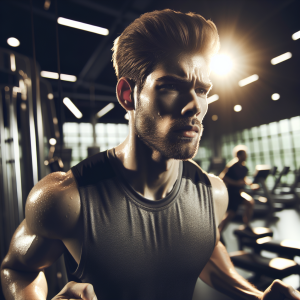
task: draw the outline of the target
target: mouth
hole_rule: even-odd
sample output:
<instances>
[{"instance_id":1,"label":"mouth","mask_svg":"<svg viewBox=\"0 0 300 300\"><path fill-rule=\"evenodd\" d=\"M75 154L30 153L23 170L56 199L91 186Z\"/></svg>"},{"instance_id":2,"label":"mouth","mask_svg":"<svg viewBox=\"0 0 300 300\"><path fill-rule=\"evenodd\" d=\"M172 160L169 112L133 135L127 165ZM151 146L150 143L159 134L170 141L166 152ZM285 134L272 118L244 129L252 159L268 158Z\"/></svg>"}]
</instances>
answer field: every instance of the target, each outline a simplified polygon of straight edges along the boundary
<instances>
[{"instance_id":1,"label":"mouth","mask_svg":"<svg viewBox=\"0 0 300 300\"><path fill-rule=\"evenodd\" d=\"M180 136L188 138L195 138L198 134L200 130L198 126L185 126L176 130L176 132L180 134Z\"/></svg>"}]
</instances>

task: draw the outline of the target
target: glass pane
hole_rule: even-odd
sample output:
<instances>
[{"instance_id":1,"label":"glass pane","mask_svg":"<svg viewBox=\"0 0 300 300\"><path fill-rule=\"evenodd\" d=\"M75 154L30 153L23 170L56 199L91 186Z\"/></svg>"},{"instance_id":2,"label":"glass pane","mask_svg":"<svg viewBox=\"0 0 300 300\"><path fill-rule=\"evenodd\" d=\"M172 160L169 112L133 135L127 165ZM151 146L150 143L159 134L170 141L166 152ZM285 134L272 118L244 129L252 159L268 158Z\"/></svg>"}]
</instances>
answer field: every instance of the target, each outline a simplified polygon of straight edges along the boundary
<instances>
[{"instance_id":1,"label":"glass pane","mask_svg":"<svg viewBox=\"0 0 300 300\"><path fill-rule=\"evenodd\" d=\"M82 134L86 136L87 135L92 136L93 132L92 125L91 123L80 123L79 125L79 129L81 136Z\"/></svg>"},{"instance_id":2,"label":"glass pane","mask_svg":"<svg viewBox=\"0 0 300 300\"><path fill-rule=\"evenodd\" d=\"M246 130L243 130L242 137L243 135L243 139L248 140L249 138L249 133L248 129L244 129Z\"/></svg>"},{"instance_id":3,"label":"glass pane","mask_svg":"<svg viewBox=\"0 0 300 300\"><path fill-rule=\"evenodd\" d=\"M278 131L277 122L273 122L269 124L269 127L270 135L277 135L278 133Z\"/></svg>"},{"instance_id":4,"label":"glass pane","mask_svg":"<svg viewBox=\"0 0 300 300\"><path fill-rule=\"evenodd\" d=\"M272 150L275 151L279 150L280 149L279 138L278 136L272 136L271 139Z\"/></svg>"},{"instance_id":5,"label":"glass pane","mask_svg":"<svg viewBox=\"0 0 300 300\"><path fill-rule=\"evenodd\" d=\"M78 129L78 123L68 122L63 124L63 132L66 134L77 134L79 130Z\"/></svg>"},{"instance_id":6,"label":"glass pane","mask_svg":"<svg viewBox=\"0 0 300 300\"><path fill-rule=\"evenodd\" d=\"M251 128L252 138L254 138L254 139L258 137L259 137L258 127L253 127Z\"/></svg>"},{"instance_id":7,"label":"glass pane","mask_svg":"<svg viewBox=\"0 0 300 300\"><path fill-rule=\"evenodd\" d=\"M285 135L284 133L281 137L283 150L284 149L290 149L292 148L291 139L290 135L287 133Z\"/></svg>"},{"instance_id":8,"label":"glass pane","mask_svg":"<svg viewBox=\"0 0 300 300\"><path fill-rule=\"evenodd\" d=\"M296 148L300 148L300 131L296 132L293 133L293 137L294 147Z\"/></svg>"},{"instance_id":9,"label":"glass pane","mask_svg":"<svg viewBox=\"0 0 300 300\"><path fill-rule=\"evenodd\" d=\"M101 123L97 123L99 124L96 124L95 129L97 137L98 136L103 136L107 135L104 133L106 132L105 129L105 124Z\"/></svg>"},{"instance_id":10,"label":"glass pane","mask_svg":"<svg viewBox=\"0 0 300 300\"><path fill-rule=\"evenodd\" d=\"M280 120L279 122L280 132L283 133L289 132L289 120L287 119L283 119L285 120Z\"/></svg>"},{"instance_id":11,"label":"glass pane","mask_svg":"<svg viewBox=\"0 0 300 300\"><path fill-rule=\"evenodd\" d=\"M292 130L295 131L300 131L300 116L296 116L298 117L294 117L290 119L291 125Z\"/></svg>"},{"instance_id":12,"label":"glass pane","mask_svg":"<svg viewBox=\"0 0 300 300\"><path fill-rule=\"evenodd\" d=\"M117 133L117 125L115 124L109 124L111 123L107 124L106 129L108 134L111 135L116 135Z\"/></svg>"},{"instance_id":13,"label":"glass pane","mask_svg":"<svg viewBox=\"0 0 300 300\"><path fill-rule=\"evenodd\" d=\"M268 126L265 124L264 124L260 126L260 131L261 137L264 137L268 135Z\"/></svg>"}]
</instances>

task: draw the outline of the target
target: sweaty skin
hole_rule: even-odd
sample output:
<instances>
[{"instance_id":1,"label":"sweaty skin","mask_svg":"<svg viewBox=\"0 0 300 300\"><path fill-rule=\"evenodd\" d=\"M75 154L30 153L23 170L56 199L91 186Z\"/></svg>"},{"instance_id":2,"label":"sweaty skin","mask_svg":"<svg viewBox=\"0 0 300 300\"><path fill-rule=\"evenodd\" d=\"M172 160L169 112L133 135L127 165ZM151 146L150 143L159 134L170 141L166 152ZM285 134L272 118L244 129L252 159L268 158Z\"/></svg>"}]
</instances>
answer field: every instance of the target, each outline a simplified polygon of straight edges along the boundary
<instances>
[{"instance_id":1,"label":"sweaty skin","mask_svg":"<svg viewBox=\"0 0 300 300\"><path fill-rule=\"evenodd\" d=\"M138 96L136 87L130 85L129 79L121 78L117 86L117 94L119 102L129 113L129 134L123 143L115 148L116 156L119 162L119 168L134 189L143 196L154 201L165 197L172 188L177 178L178 162L171 155L189 160L197 152L201 134L201 122L207 110L207 94L211 86L209 80L209 66L201 55L186 55L160 65L148 76L144 87ZM9 251L1 266L1 280L6 300L18 299L45 300L47 293L47 285L43 269L56 261L66 247L79 264L83 239L82 229L83 225L79 193L72 172L55 172L42 179L31 191L26 202L25 218L16 231L12 239ZM237 274L224 247L217 236L216 246L212 256L200 275L205 282L229 295L240 296L240 299L275 299L273 290L261 293ZM217 227L226 211L228 201L227 190L222 180L212 175L208 175L212 185L217 234ZM64 288L54 299L77 299L96 300L92 285L70 282ZM278 281L274 284L276 296L281 295L290 299L300 299L294 295L291 288ZM147 121L147 127L142 123L143 119Z\"/></svg>"}]
</instances>

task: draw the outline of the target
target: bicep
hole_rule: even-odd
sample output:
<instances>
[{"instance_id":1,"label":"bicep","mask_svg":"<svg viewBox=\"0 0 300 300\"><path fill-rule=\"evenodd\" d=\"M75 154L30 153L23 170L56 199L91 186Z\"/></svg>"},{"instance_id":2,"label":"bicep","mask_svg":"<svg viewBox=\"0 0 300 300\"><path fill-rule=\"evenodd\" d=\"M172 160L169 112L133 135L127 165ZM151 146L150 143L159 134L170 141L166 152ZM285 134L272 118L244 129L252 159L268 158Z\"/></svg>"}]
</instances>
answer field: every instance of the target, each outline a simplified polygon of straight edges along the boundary
<instances>
[{"instance_id":1,"label":"bicep","mask_svg":"<svg viewBox=\"0 0 300 300\"><path fill-rule=\"evenodd\" d=\"M5 258L2 265L2 269L7 268L22 271L36 271L41 270L49 266L57 260L64 251L64 246L61 240L51 239L46 238L33 233L27 225L26 218L19 226L13 235L8 253Z\"/></svg>"}]
</instances>

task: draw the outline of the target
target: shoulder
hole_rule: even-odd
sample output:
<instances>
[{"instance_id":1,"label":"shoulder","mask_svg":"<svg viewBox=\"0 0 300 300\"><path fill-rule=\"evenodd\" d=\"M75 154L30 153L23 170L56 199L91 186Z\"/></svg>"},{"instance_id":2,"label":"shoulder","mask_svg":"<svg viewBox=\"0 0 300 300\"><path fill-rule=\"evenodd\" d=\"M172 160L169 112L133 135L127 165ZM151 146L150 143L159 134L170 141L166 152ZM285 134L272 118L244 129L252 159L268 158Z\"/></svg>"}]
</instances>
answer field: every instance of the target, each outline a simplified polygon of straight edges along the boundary
<instances>
[{"instance_id":1,"label":"shoulder","mask_svg":"<svg viewBox=\"0 0 300 300\"><path fill-rule=\"evenodd\" d=\"M190 159L186 161L183 161L183 177L187 179L190 179L194 184L201 183L206 185L210 187L211 183L206 172L202 170L202 169L196 162L191 159Z\"/></svg>"},{"instance_id":2,"label":"shoulder","mask_svg":"<svg viewBox=\"0 0 300 300\"><path fill-rule=\"evenodd\" d=\"M103 151L85 159L71 169L75 179L79 187L82 186L86 186L92 184L94 184L100 180L103 180L111 178L115 176L115 173L113 168L108 157L108 151Z\"/></svg>"},{"instance_id":3,"label":"shoulder","mask_svg":"<svg viewBox=\"0 0 300 300\"><path fill-rule=\"evenodd\" d=\"M67 172L68 173L60 172L51 173L38 182L31 191L27 199L25 210L25 215L28 226L33 233L49 238L60 239L69 233L78 224L80 213L80 198L74 177L71 171Z\"/></svg>"},{"instance_id":4,"label":"shoulder","mask_svg":"<svg viewBox=\"0 0 300 300\"><path fill-rule=\"evenodd\" d=\"M212 193L214 204L215 212L218 223L219 224L222 220L225 213L227 209L228 203L228 194L227 189L222 179L212 174L208 174L208 177L211 183L212 189Z\"/></svg>"}]
</instances>

